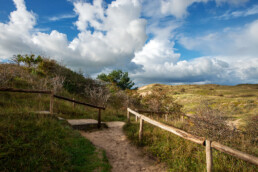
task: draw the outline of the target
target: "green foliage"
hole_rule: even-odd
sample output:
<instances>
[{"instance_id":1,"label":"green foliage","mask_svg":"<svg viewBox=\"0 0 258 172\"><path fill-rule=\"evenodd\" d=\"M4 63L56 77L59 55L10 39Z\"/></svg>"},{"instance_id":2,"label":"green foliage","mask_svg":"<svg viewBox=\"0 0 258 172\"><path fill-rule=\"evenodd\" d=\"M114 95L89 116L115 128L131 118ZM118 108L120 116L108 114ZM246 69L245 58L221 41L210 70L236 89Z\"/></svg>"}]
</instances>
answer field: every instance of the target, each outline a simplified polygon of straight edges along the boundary
<instances>
[{"instance_id":1,"label":"green foliage","mask_svg":"<svg viewBox=\"0 0 258 172\"><path fill-rule=\"evenodd\" d=\"M103 73L99 75L98 75L97 79L99 79L106 82L113 83L119 87L124 90L127 89L131 89L133 87L134 83L135 82L132 82L128 75L128 72L124 72L121 70L113 70L112 72L107 75Z\"/></svg>"},{"instance_id":2,"label":"green foliage","mask_svg":"<svg viewBox=\"0 0 258 172\"><path fill-rule=\"evenodd\" d=\"M12 59L12 61L18 64L19 67L21 62L22 62L26 64L28 68L29 66L29 69L32 65L36 65L42 62L43 60L43 59L40 55L35 58L35 54L33 54L27 55L29 54L24 55L18 54L19 55L14 55Z\"/></svg>"},{"instance_id":3,"label":"green foliage","mask_svg":"<svg viewBox=\"0 0 258 172\"><path fill-rule=\"evenodd\" d=\"M46 75L44 76L52 77L59 76L64 77L63 87L70 93L77 94L84 94L84 89L85 91L86 86L92 84L94 81L92 79L88 78L86 78L80 73L75 72L70 69L60 65L54 60L47 59L43 59L43 61L38 67L39 70L41 71Z\"/></svg>"},{"instance_id":4,"label":"green foliage","mask_svg":"<svg viewBox=\"0 0 258 172\"><path fill-rule=\"evenodd\" d=\"M153 126L149 124L144 124L144 130L143 139L141 143L138 139L139 129L139 123L132 123L124 125L124 130L129 139L135 144L144 148L148 152L162 161L166 163L170 171L180 171L184 172L193 171L206 171L205 151L205 147L202 146L183 139L173 134ZM238 159L230 155L227 155L213 149L213 159L214 171L256 171L256 166Z\"/></svg>"},{"instance_id":5,"label":"green foliage","mask_svg":"<svg viewBox=\"0 0 258 172\"><path fill-rule=\"evenodd\" d=\"M98 169L106 169L106 171L110 171L110 167L105 159L99 157L95 150L95 148L89 141L82 137L81 137L79 133L71 129L67 124L57 120L53 116L39 115L31 113L21 113L19 114L0 114L0 171L94 171Z\"/></svg>"}]
</instances>

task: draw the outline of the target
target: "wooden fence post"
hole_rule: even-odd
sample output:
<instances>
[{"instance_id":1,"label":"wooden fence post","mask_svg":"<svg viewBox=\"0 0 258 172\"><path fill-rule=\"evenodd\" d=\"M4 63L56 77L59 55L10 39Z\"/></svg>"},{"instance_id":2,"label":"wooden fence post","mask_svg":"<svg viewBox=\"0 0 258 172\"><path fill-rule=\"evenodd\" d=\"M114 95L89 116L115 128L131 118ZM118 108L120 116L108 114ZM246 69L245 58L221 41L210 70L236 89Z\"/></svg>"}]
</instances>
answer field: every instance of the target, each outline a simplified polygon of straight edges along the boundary
<instances>
[{"instance_id":1,"label":"wooden fence post","mask_svg":"<svg viewBox=\"0 0 258 172\"><path fill-rule=\"evenodd\" d=\"M165 114L165 121L168 121L168 114Z\"/></svg>"},{"instance_id":2,"label":"wooden fence post","mask_svg":"<svg viewBox=\"0 0 258 172\"><path fill-rule=\"evenodd\" d=\"M73 101L73 111L75 108L75 103ZM74 97L73 100L75 100Z\"/></svg>"},{"instance_id":3,"label":"wooden fence post","mask_svg":"<svg viewBox=\"0 0 258 172\"><path fill-rule=\"evenodd\" d=\"M184 122L184 116L181 116L181 122Z\"/></svg>"},{"instance_id":4,"label":"wooden fence post","mask_svg":"<svg viewBox=\"0 0 258 172\"><path fill-rule=\"evenodd\" d=\"M50 114L53 114L54 98L54 94L52 90L50 97Z\"/></svg>"},{"instance_id":5,"label":"wooden fence post","mask_svg":"<svg viewBox=\"0 0 258 172\"><path fill-rule=\"evenodd\" d=\"M98 116L98 128L101 128L101 109L99 109Z\"/></svg>"},{"instance_id":6,"label":"wooden fence post","mask_svg":"<svg viewBox=\"0 0 258 172\"><path fill-rule=\"evenodd\" d=\"M212 154L211 141L207 140L205 141L206 151L206 160L207 168L207 172L212 172Z\"/></svg>"},{"instance_id":7,"label":"wooden fence post","mask_svg":"<svg viewBox=\"0 0 258 172\"><path fill-rule=\"evenodd\" d=\"M130 122L130 113L127 109L127 118L129 124Z\"/></svg>"},{"instance_id":8,"label":"wooden fence post","mask_svg":"<svg viewBox=\"0 0 258 172\"><path fill-rule=\"evenodd\" d=\"M139 135L139 141L141 142L142 141L143 133L143 124L144 122L142 118L140 116L140 122Z\"/></svg>"}]
</instances>

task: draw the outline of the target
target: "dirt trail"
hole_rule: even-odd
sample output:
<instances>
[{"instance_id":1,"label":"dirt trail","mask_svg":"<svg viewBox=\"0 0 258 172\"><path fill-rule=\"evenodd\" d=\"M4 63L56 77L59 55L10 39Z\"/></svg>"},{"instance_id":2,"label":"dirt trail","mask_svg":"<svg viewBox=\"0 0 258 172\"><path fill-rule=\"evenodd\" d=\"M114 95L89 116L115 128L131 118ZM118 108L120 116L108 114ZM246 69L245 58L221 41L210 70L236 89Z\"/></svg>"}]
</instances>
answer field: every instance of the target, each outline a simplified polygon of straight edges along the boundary
<instances>
[{"instance_id":1,"label":"dirt trail","mask_svg":"<svg viewBox=\"0 0 258 172\"><path fill-rule=\"evenodd\" d=\"M88 132L81 131L82 136L86 137L88 139L95 145L105 150L109 161L113 168L112 169L113 172L135 172L139 171L154 172L160 172L167 171L164 165L156 162L156 161L143 154L143 152L135 146L131 145L122 130L124 123L122 122L108 122L107 125L110 128L98 131Z\"/></svg>"}]
</instances>

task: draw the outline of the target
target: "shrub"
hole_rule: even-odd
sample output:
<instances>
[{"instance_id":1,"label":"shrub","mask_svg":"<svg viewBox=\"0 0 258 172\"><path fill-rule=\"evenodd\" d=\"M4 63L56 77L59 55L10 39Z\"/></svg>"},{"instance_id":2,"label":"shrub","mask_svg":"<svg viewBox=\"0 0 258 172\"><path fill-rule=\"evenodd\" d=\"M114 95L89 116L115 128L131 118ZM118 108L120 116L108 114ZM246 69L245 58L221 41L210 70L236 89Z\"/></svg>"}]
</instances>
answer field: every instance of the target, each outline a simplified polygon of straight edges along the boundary
<instances>
[{"instance_id":1,"label":"shrub","mask_svg":"<svg viewBox=\"0 0 258 172\"><path fill-rule=\"evenodd\" d=\"M182 110L181 112L182 105L179 104L174 101L173 97L167 96L167 95L166 91L158 89L154 89L151 94L147 94L147 95L143 97L141 102L144 108L150 111L157 112L164 112L171 115L170 116L170 117L175 118L180 117L178 116L182 115Z\"/></svg>"},{"instance_id":2,"label":"shrub","mask_svg":"<svg viewBox=\"0 0 258 172\"><path fill-rule=\"evenodd\" d=\"M225 119L225 116L222 111L220 111L216 109L212 109L207 101L203 101L200 106L196 109L196 114L190 121L192 122L188 123L189 130L192 133L196 135L202 136L210 139L218 141L221 140L228 139L232 138L235 133L236 135L237 130L232 131L228 125Z\"/></svg>"}]
</instances>

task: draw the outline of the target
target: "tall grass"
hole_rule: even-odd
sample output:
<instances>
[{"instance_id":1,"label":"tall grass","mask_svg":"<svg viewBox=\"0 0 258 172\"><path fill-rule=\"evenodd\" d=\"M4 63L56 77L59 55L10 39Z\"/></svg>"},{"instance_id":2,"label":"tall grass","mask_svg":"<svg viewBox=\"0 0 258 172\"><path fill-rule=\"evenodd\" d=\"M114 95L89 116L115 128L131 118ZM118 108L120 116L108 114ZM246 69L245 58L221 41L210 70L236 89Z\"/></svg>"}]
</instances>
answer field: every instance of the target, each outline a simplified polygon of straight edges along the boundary
<instances>
[{"instance_id":1,"label":"tall grass","mask_svg":"<svg viewBox=\"0 0 258 172\"><path fill-rule=\"evenodd\" d=\"M42 115L31 113L14 113L10 114L0 114L0 171L92 171L100 168L106 171L110 170L109 164L104 159L99 157L94 146L77 132L71 129L66 123L59 121L51 115Z\"/></svg>"},{"instance_id":2,"label":"tall grass","mask_svg":"<svg viewBox=\"0 0 258 172\"><path fill-rule=\"evenodd\" d=\"M139 142L138 138L139 130L139 123L133 123L124 125L124 130L126 134L131 141L138 146L142 147L153 156L157 157L161 161L165 162L167 164L170 171L206 171L205 151L204 147L183 139L177 136L146 123L144 123L144 136L142 142ZM213 150L213 157L214 171L256 171L256 166L243 161L215 150Z\"/></svg>"},{"instance_id":3,"label":"tall grass","mask_svg":"<svg viewBox=\"0 0 258 172\"><path fill-rule=\"evenodd\" d=\"M0 113L7 113L28 112L49 111L50 99L50 95L37 94L19 93L4 92L0 92ZM76 104L74 108L72 103L64 100L54 99L54 113L58 116L62 117L66 119L98 119L98 109L93 108L81 105L77 105ZM120 110L122 109L116 110L112 108L108 107L107 106L106 110L102 110L101 115L103 121L125 121L125 110ZM66 96L71 98L75 96L66 92L65 96ZM79 97L78 100L83 101ZM75 99L77 100L77 96Z\"/></svg>"},{"instance_id":4,"label":"tall grass","mask_svg":"<svg viewBox=\"0 0 258 172\"><path fill-rule=\"evenodd\" d=\"M107 160L103 151L96 151L96 148L87 140L81 136L78 132L73 130L66 122L57 120L56 115L47 115L33 113L39 111L49 111L49 95L30 94L18 93L0 93L0 171L110 171L111 168ZM61 101L55 101L55 112L58 112L62 108L65 110L72 109L72 103ZM85 116L89 115L87 111L81 111L79 106L69 112L71 112Z\"/></svg>"}]
</instances>

